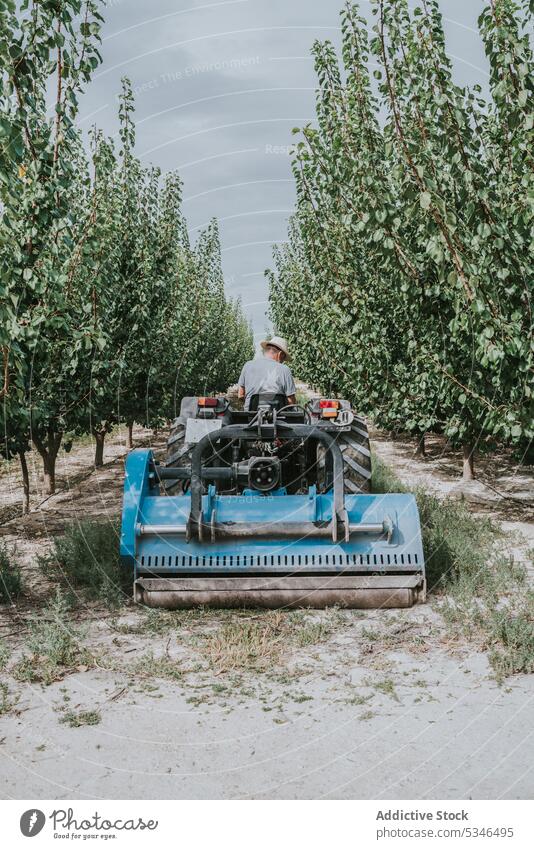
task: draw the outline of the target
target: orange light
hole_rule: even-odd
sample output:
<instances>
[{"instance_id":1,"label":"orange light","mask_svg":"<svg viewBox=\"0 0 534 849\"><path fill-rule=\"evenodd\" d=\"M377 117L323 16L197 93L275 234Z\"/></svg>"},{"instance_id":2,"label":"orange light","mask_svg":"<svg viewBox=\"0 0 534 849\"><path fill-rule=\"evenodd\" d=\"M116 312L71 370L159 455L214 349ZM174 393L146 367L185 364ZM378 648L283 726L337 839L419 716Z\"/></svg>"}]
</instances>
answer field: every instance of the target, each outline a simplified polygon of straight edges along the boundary
<instances>
[{"instance_id":1,"label":"orange light","mask_svg":"<svg viewBox=\"0 0 534 849\"><path fill-rule=\"evenodd\" d=\"M333 408L323 408L321 412L322 416L322 417L329 418L333 418L337 417L338 413L337 409Z\"/></svg>"},{"instance_id":2,"label":"orange light","mask_svg":"<svg viewBox=\"0 0 534 849\"><path fill-rule=\"evenodd\" d=\"M198 397L198 405L202 407L213 407L217 406L218 399L214 397Z\"/></svg>"}]
</instances>

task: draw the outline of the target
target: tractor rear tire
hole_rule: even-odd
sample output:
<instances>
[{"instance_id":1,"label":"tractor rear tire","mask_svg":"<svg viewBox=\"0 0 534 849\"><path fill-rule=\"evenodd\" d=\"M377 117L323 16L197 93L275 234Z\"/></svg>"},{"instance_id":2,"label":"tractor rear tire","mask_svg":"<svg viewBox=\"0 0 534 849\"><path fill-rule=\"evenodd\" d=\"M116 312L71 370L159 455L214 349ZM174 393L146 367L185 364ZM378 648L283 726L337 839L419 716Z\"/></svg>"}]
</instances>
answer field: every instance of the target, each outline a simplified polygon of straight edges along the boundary
<instances>
[{"instance_id":1,"label":"tractor rear tire","mask_svg":"<svg viewBox=\"0 0 534 849\"><path fill-rule=\"evenodd\" d=\"M186 425L186 421L182 421L181 418L177 418L172 424L167 442L166 455L166 467L182 467L191 465L191 454L194 446L185 442ZM164 488L167 493L178 494L183 493L185 481L174 481L170 480L164 482Z\"/></svg>"},{"instance_id":2,"label":"tractor rear tire","mask_svg":"<svg viewBox=\"0 0 534 849\"><path fill-rule=\"evenodd\" d=\"M335 435L336 442L342 452L344 472L344 490L346 494L356 494L370 492L371 484L371 455L368 431L365 419L356 415L348 431L342 431ZM318 467L318 482L320 491L324 491L326 470L325 457L325 450L320 444L317 451Z\"/></svg>"},{"instance_id":3,"label":"tractor rear tire","mask_svg":"<svg viewBox=\"0 0 534 849\"><path fill-rule=\"evenodd\" d=\"M369 493L371 488L371 473L372 475L370 445L367 425L364 418L356 415L349 431L340 433L337 441L343 455L344 469L344 487L347 494Z\"/></svg>"}]
</instances>

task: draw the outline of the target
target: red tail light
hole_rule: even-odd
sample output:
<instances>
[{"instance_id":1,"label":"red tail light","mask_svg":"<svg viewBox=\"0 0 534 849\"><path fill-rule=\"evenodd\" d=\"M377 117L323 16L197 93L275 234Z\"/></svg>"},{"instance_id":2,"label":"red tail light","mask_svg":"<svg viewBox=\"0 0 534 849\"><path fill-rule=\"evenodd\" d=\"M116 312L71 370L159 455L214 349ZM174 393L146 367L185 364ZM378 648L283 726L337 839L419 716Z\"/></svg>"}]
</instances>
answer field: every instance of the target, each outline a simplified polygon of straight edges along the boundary
<instances>
[{"instance_id":1,"label":"red tail light","mask_svg":"<svg viewBox=\"0 0 534 849\"><path fill-rule=\"evenodd\" d=\"M216 407L219 400L215 397L198 397L198 405L201 407Z\"/></svg>"},{"instance_id":2,"label":"red tail light","mask_svg":"<svg viewBox=\"0 0 534 849\"><path fill-rule=\"evenodd\" d=\"M319 403L320 409L338 409L340 405L340 402L336 400L326 399L321 399Z\"/></svg>"}]
</instances>

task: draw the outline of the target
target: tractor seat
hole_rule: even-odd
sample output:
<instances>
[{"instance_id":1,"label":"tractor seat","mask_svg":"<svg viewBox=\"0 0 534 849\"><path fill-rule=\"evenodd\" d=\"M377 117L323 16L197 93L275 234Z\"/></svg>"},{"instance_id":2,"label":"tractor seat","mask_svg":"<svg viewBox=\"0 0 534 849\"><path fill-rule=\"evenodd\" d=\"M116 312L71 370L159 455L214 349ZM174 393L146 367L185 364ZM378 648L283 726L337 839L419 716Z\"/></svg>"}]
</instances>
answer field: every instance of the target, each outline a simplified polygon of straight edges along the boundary
<instances>
[{"instance_id":1,"label":"tractor seat","mask_svg":"<svg viewBox=\"0 0 534 849\"><path fill-rule=\"evenodd\" d=\"M257 411L259 406L267 405L276 410L279 410L287 405L288 403L287 397L281 393L259 393L251 396L249 408L249 411Z\"/></svg>"}]
</instances>

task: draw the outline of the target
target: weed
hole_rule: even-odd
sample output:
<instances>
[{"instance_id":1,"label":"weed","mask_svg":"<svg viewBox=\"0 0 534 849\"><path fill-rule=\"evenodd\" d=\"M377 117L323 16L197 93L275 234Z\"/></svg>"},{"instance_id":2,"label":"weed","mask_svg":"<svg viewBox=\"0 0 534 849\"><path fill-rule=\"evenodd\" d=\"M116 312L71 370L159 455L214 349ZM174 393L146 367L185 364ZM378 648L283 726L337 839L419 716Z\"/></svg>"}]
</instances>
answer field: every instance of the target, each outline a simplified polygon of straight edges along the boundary
<instances>
[{"instance_id":1,"label":"weed","mask_svg":"<svg viewBox=\"0 0 534 849\"><path fill-rule=\"evenodd\" d=\"M373 683L374 688L380 692L392 698L399 703L400 700L396 692L394 682L390 679L385 679L385 680Z\"/></svg>"},{"instance_id":2,"label":"weed","mask_svg":"<svg viewBox=\"0 0 534 849\"><path fill-rule=\"evenodd\" d=\"M131 589L131 577L126 569L120 564L118 546L119 532L115 523L105 522L97 522L92 520L75 523L69 526L64 535L55 539L51 553L39 559L39 564L48 577L74 590L83 589L88 598L101 600L111 608L119 606Z\"/></svg>"},{"instance_id":3,"label":"weed","mask_svg":"<svg viewBox=\"0 0 534 849\"><path fill-rule=\"evenodd\" d=\"M21 595L22 589L22 581L20 569L17 562L15 549L9 550L3 543L0 547L0 602L5 603L12 603Z\"/></svg>"},{"instance_id":4,"label":"weed","mask_svg":"<svg viewBox=\"0 0 534 849\"><path fill-rule=\"evenodd\" d=\"M34 617L29 624L30 633L27 644L30 654L24 654L11 672L17 680L24 682L39 682L49 685L80 665L88 665L94 661L88 651L81 647L80 643L83 633L68 622L69 607L58 589L54 598L39 618Z\"/></svg>"},{"instance_id":5,"label":"weed","mask_svg":"<svg viewBox=\"0 0 534 849\"><path fill-rule=\"evenodd\" d=\"M363 627L361 631L361 635L364 639L372 642L379 641L382 635L378 631L364 627Z\"/></svg>"},{"instance_id":6,"label":"weed","mask_svg":"<svg viewBox=\"0 0 534 849\"><path fill-rule=\"evenodd\" d=\"M178 663L170 658L165 656L161 657L155 657L151 650L139 658L129 667L128 671L136 676L151 677L156 677L173 680L181 680L183 676L183 672Z\"/></svg>"},{"instance_id":7,"label":"weed","mask_svg":"<svg viewBox=\"0 0 534 849\"><path fill-rule=\"evenodd\" d=\"M12 710L16 703L16 699L12 700L7 684L3 682L0 682L0 715L3 715L7 713Z\"/></svg>"},{"instance_id":8,"label":"weed","mask_svg":"<svg viewBox=\"0 0 534 849\"><path fill-rule=\"evenodd\" d=\"M370 694L365 696L356 694L341 700L344 704L349 705L361 706L367 704L374 696L374 694Z\"/></svg>"},{"instance_id":9,"label":"weed","mask_svg":"<svg viewBox=\"0 0 534 849\"><path fill-rule=\"evenodd\" d=\"M99 724L102 718L100 713L95 710L90 711L83 711L77 712L73 711L69 711L64 714L59 721L63 724L66 724L73 728L84 726L93 726Z\"/></svg>"},{"instance_id":10,"label":"weed","mask_svg":"<svg viewBox=\"0 0 534 849\"><path fill-rule=\"evenodd\" d=\"M208 693L203 695L192 695L186 698L186 703L191 704L195 707L199 707L202 704L209 703L210 705Z\"/></svg>"},{"instance_id":11,"label":"weed","mask_svg":"<svg viewBox=\"0 0 534 849\"><path fill-rule=\"evenodd\" d=\"M418 490L416 494L422 526L428 584L431 590L449 587L453 582L468 576L477 583L489 575L487 564L492 557L496 540L502 535L497 526L489 519L471 515L464 503L443 500Z\"/></svg>"},{"instance_id":12,"label":"weed","mask_svg":"<svg viewBox=\"0 0 534 849\"><path fill-rule=\"evenodd\" d=\"M0 640L0 671L5 669L9 660L10 656L10 650L4 640Z\"/></svg>"},{"instance_id":13,"label":"weed","mask_svg":"<svg viewBox=\"0 0 534 849\"><path fill-rule=\"evenodd\" d=\"M490 651L490 660L499 680L515 673L534 673L534 593L530 592L526 597L523 604L514 610L507 607L502 610L493 611L489 636L489 640L493 645Z\"/></svg>"},{"instance_id":14,"label":"weed","mask_svg":"<svg viewBox=\"0 0 534 849\"><path fill-rule=\"evenodd\" d=\"M369 710L357 717L361 721L367 721L371 719L376 715L374 711Z\"/></svg>"},{"instance_id":15,"label":"weed","mask_svg":"<svg viewBox=\"0 0 534 849\"><path fill-rule=\"evenodd\" d=\"M392 469L373 453L372 460L372 467L371 490L374 493L405 492L406 488L402 484Z\"/></svg>"},{"instance_id":16,"label":"weed","mask_svg":"<svg viewBox=\"0 0 534 849\"><path fill-rule=\"evenodd\" d=\"M297 632L296 639L298 646L303 647L316 644L324 641L330 637L332 630L328 624L321 622L313 622L308 624L304 624Z\"/></svg>"},{"instance_id":17,"label":"weed","mask_svg":"<svg viewBox=\"0 0 534 849\"><path fill-rule=\"evenodd\" d=\"M174 629L179 627L183 624L182 615L182 611L174 611L158 610L148 608L139 613L141 614L134 622L118 623L114 620L113 624L114 630L122 634L156 636L165 634Z\"/></svg>"}]
</instances>

